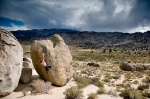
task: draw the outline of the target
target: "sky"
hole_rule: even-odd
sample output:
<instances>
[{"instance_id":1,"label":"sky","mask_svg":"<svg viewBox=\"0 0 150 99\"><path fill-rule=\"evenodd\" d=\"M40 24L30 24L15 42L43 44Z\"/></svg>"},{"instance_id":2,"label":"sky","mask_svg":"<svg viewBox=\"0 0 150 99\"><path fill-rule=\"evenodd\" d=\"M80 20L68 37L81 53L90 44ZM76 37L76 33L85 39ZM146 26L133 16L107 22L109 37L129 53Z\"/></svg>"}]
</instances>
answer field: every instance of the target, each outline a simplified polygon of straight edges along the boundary
<instances>
[{"instance_id":1,"label":"sky","mask_svg":"<svg viewBox=\"0 0 150 99\"><path fill-rule=\"evenodd\" d=\"M70 29L82 31L86 31L107 32L116 32L114 31L122 32L126 32L130 33L137 32L144 32L150 30L150 0L0 0L0 28L3 28L9 31L23 30L38 29L50 29L55 28L60 29Z\"/></svg>"}]
</instances>

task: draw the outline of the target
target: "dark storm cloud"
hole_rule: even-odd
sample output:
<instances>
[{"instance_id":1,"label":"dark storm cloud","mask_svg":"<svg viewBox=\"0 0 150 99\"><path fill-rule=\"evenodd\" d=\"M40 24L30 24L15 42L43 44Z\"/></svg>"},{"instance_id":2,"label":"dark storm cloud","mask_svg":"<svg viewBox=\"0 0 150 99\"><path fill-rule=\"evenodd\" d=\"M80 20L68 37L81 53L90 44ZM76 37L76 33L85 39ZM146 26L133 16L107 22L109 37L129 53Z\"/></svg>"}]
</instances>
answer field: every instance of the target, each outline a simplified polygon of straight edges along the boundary
<instances>
[{"instance_id":1,"label":"dark storm cloud","mask_svg":"<svg viewBox=\"0 0 150 99\"><path fill-rule=\"evenodd\" d=\"M150 0L137 0L132 9L130 13L129 19L130 17L132 20L133 25L132 23L133 27L135 24L149 24L150 22Z\"/></svg>"},{"instance_id":2,"label":"dark storm cloud","mask_svg":"<svg viewBox=\"0 0 150 99\"><path fill-rule=\"evenodd\" d=\"M6 17L15 20L22 21L25 25L27 27L30 29L37 28L66 28L82 30L99 31L121 31L126 32L139 31L143 29L149 30L150 26L150 15L149 11L150 7L150 1L148 0L1 0L0 3L0 16Z\"/></svg>"}]
</instances>

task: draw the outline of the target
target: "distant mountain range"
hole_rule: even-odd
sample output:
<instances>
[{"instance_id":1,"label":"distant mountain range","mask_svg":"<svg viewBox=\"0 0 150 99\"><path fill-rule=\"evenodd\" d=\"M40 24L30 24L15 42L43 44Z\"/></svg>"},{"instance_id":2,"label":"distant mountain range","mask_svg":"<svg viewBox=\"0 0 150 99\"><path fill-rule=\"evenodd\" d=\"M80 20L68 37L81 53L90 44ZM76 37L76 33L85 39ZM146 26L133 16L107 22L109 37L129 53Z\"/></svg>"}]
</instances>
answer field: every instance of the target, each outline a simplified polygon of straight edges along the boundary
<instances>
[{"instance_id":1,"label":"distant mountain range","mask_svg":"<svg viewBox=\"0 0 150 99\"><path fill-rule=\"evenodd\" d=\"M15 31L11 31L21 43L23 41L30 42L30 44L33 40L40 39L44 39L48 38L52 35L57 33L58 34L61 36L68 45L74 46L82 48L88 48L92 49L103 48L114 48L131 49L150 49L150 31L143 33L138 32L130 34L131 33L113 32L100 32L84 31L80 31L64 29L42 29L40 30L35 29L31 30L27 30Z\"/></svg>"}]
</instances>

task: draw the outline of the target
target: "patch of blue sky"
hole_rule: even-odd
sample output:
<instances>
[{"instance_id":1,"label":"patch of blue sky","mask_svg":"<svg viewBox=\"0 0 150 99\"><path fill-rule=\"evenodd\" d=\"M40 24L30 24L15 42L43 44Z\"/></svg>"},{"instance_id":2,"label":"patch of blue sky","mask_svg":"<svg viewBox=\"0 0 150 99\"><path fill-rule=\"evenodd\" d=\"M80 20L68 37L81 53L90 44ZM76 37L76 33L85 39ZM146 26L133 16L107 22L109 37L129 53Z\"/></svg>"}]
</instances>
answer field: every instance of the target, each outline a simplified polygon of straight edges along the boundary
<instances>
[{"instance_id":1,"label":"patch of blue sky","mask_svg":"<svg viewBox=\"0 0 150 99\"><path fill-rule=\"evenodd\" d=\"M12 19L6 17L0 16L0 26L9 27L13 26L11 25L13 24L19 26L24 26L24 23L21 21L16 20Z\"/></svg>"}]
</instances>

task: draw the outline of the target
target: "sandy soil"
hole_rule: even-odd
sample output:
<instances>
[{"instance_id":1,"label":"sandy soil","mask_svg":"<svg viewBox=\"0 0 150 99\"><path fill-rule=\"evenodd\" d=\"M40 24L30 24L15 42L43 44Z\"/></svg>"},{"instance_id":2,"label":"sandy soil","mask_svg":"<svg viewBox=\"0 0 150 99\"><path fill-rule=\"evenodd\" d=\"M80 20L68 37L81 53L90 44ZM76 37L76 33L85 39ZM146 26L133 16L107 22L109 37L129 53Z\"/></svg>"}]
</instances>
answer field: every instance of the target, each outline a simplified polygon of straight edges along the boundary
<instances>
[{"instance_id":1,"label":"sandy soil","mask_svg":"<svg viewBox=\"0 0 150 99\"><path fill-rule=\"evenodd\" d=\"M23 99L65 99L65 95L63 93L66 89L71 87L72 86L76 86L76 83L72 78L66 85L62 87L58 87L54 86L53 87L50 91L50 94L42 94L34 95L30 95L30 92L28 95L24 96L23 95L22 91L27 87L28 87L30 83L28 84L21 84L19 83L17 88L9 95L5 97L1 98L2 99L18 99L16 98ZM94 93L96 93L98 89L98 87L93 85L90 85L82 89L83 91L83 95L84 95L83 99L87 99L88 95L89 94L93 92ZM117 97L115 96L104 94L100 95L99 94L97 99L124 99L121 97L117 96ZM115 79L113 83L116 85L117 84L122 84L122 83L125 78L125 75L124 77L123 73L119 79ZM116 89L115 85L113 88L113 86L109 86L109 84L104 82L104 87L108 93L109 90L114 90ZM35 80L40 78L36 71L34 69L33 72L31 80L31 83L34 79ZM84 65L86 66L86 63L78 62L79 66L80 65L78 69L77 67L76 73L77 71L80 72L82 70ZM103 70L99 72L102 74L100 78L101 80L104 79L105 75L106 74L104 73L108 71ZM144 77L135 79L133 80L138 80L139 84L141 84L143 78L147 77L143 75L143 76ZM135 88L139 85L137 84L132 84L130 85ZM109 66L111 64L105 64Z\"/></svg>"},{"instance_id":2,"label":"sandy soil","mask_svg":"<svg viewBox=\"0 0 150 99\"><path fill-rule=\"evenodd\" d=\"M20 84L19 82L18 87L13 91L15 92L13 92L9 95L5 97L1 98L2 99L18 99L16 98L23 99L64 99L65 97L65 95L63 93L66 89L71 87L72 86L76 86L75 82L72 80L71 80L65 85L67 86L60 87L52 86L54 87L50 90L50 94L45 94L31 95L29 94L25 96L24 97L22 92L24 88L28 87L30 83L28 84ZM39 78L40 78L35 70L33 70L32 79L31 77L31 82L34 80L38 79Z\"/></svg>"}]
</instances>

